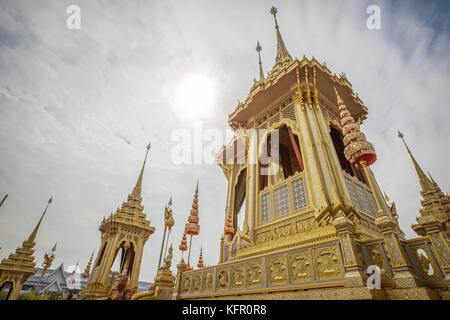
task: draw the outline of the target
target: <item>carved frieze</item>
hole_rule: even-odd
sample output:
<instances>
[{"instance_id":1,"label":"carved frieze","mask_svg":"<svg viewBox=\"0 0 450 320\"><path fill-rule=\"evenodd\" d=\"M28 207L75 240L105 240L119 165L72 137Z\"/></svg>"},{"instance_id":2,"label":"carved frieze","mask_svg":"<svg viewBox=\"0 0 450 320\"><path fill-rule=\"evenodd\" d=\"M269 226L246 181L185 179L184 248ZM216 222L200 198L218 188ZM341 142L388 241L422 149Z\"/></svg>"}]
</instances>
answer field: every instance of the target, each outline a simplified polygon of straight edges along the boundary
<instances>
[{"instance_id":1,"label":"carved frieze","mask_svg":"<svg viewBox=\"0 0 450 320\"><path fill-rule=\"evenodd\" d=\"M225 290L229 289L229 282L230 278L229 273L229 269L227 268L222 268L217 270L217 280L216 278L217 285L217 290Z\"/></svg>"},{"instance_id":2,"label":"carved frieze","mask_svg":"<svg viewBox=\"0 0 450 320\"><path fill-rule=\"evenodd\" d=\"M188 293L190 290L191 280L191 276L188 275L182 278L182 287L181 289L182 293Z\"/></svg>"},{"instance_id":3,"label":"carved frieze","mask_svg":"<svg viewBox=\"0 0 450 320\"><path fill-rule=\"evenodd\" d=\"M269 285L287 284L288 280L288 273L286 262L286 257L283 255L275 257L273 257L269 258L267 264L268 262L268 273Z\"/></svg>"},{"instance_id":4,"label":"carved frieze","mask_svg":"<svg viewBox=\"0 0 450 320\"><path fill-rule=\"evenodd\" d=\"M254 287L260 287L263 285L262 276L263 272L262 267L262 261L254 261L246 264L246 270L247 276L246 280L248 289L249 288Z\"/></svg>"},{"instance_id":5,"label":"carved frieze","mask_svg":"<svg viewBox=\"0 0 450 320\"><path fill-rule=\"evenodd\" d=\"M341 261L337 245L331 245L326 247L316 248L312 250L312 251L315 270L316 280L325 280L329 279L342 278L344 274L342 267Z\"/></svg>"},{"instance_id":6,"label":"carved frieze","mask_svg":"<svg viewBox=\"0 0 450 320\"><path fill-rule=\"evenodd\" d=\"M234 289L244 288L245 286L245 275L244 266L245 265L241 264L240 265L232 266L231 269L231 288Z\"/></svg>"},{"instance_id":7,"label":"carved frieze","mask_svg":"<svg viewBox=\"0 0 450 320\"><path fill-rule=\"evenodd\" d=\"M203 291L209 291L213 290L213 285L214 275L213 270L208 270L203 273L202 290Z\"/></svg>"},{"instance_id":8,"label":"carved frieze","mask_svg":"<svg viewBox=\"0 0 450 320\"><path fill-rule=\"evenodd\" d=\"M313 275L310 255L309 251L304 251L288 255L289 268L290 278L290 283L296 283L309 281L313 281Z\"/></svg>"},{"instance_id":9,"label":"carved frieze","mask_svg":"<svg viewBox=\"0 0 450 320\"><path fill-rule=\"evenodd\" d=\"M201 285L201 274L199 273L197 273L192 276L192 292L196 292L200 291Z\"/></svg>"}]
</instances>

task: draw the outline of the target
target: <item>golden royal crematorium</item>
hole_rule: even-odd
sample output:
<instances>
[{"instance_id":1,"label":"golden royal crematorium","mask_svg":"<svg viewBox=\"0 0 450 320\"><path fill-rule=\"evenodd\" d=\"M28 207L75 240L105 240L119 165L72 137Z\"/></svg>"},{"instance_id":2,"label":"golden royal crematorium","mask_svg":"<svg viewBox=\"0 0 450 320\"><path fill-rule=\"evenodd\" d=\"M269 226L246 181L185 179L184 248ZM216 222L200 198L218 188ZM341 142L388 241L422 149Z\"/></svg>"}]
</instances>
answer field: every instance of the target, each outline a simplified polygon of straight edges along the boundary
<instances>
[{"instance_id":1,"label":"golden royal crematorium","mask_svg":"<svg viewBox=\"0 0 450 320\"><path fill-rule=\"evenodd\" d=\"M424 174L406 145L421 184L422 208L413 229L420 237L407 240L399 226L395 204L384 197L369 166L377 159L374 149L358 126L367 117L367 109L355 93L345 75L335 76L327 67L314 59L293 59L284 44L276 18L277 10L272 7L277 39L277 50L274 68L265 76L259 58L260 78L255 80L245 101L239 103L227 120L236 133L231 142L219 152L217 159L228 181L227 203L224 218L224 235L220 244L220 262L216 265L193 270L182 261L178 267L173 299L436 299L447 299L450 280L449 220L450 216L449 197L443 194L435 181ZM367 268L376 264L381 270L381 289L372 289L367 286ZM276 138L279 142L279 162L267 161L271 143ZM237 214L245 202L245 219L242 230L237 228ZM258 42L257 51L262 51Z\"/></svg>"},{"instance_id":2,"label":"golden royal crematorium","mask_svg":"<svg viewBox=\"0 0 450 320\"><path fill-rule=\"evenodd\" d=\"M168 240L174 224L170 200L164 211L165 226L157 274L149 291L138 293L138 282L144 245L155 230L144 212L141 194L143 175L149 147L135 187L122 207L101 222L101 244L91 272L86 268L87 282L77 299L148 300L163 299L449 299L450 271L450 201L431 176L425 175L400 133L418 176L422 196L420 214L412 228L420 237L407 240L399 225L395 204L383 195L370 168L377 158L375 149L360 130L360 125L367 117L367 110L344 74L338 76L313 58L293 59L283 41L276 17L277 9L273 7L270 11L274 17L277 42L275 65L266 76L259 56L259 80L255 80L245 101L239 103L227 120L236 134L228 145L223 147L217 155L217 160L228 181L227 201L224 216L224 233L220 243L220 262L214 266L205 266L201 252L197 270L190 266L190 252L193 235L199 235L198 182L194 195L192 207L179 249L183 252L188 248L186 235L190 236L188 261L180 260L176 277L171 272L173 246L168 249ZM34 247L37 232L47 208L32 233L22 246L0 263L0 290L9 285L8 299L16 299L24 282L35 272ZM115 259L120 259L119 272L114 274L111 270ZM242 230L237 223L239 211L245 215ZM260 53L259 41L256 50Z\"/></svg>"}]
</instances>

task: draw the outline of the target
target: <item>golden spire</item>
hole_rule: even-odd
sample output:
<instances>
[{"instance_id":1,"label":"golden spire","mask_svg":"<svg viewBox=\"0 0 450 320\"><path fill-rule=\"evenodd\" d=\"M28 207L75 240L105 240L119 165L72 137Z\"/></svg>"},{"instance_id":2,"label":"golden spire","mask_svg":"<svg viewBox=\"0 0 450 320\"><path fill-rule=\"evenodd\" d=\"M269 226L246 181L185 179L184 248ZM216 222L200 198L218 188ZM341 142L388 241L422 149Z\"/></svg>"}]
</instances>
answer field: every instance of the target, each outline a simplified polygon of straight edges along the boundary
<instances>
[{"instance_id":1,"label":"golden spire","mask_svg":"<svg viewBox=\"0 0 450 320\"><path fill-rule=\"evenodd\" d=\"M135 197L141 197L142 182L144 170L148 154L149 151L151 147L150 143L149 143L146 148L147 149L145 157L141 170L138 180L135 186L131 195Z\"/></svg>"},{"instance_id":2,"label":"golden spire","mask_svg":"<svg viewBox=\"0 0 450 320\"><path fill-rule=\"evenodd\" d=\"M423 171L418 164L411 152L404 139L404 135L399 131L398 132L398 136L403 142L411 158L418 176L422 191L422 192L431 191L433 188L433 184L430 180L424 173Z\"/></svg>"},{"instance_id":3,"label":"golden spire","mask_svg":"<svg viewBox=\"0 0 450 320\"><path fill-rule=\"evenodd\" d=\"M335 87L334 86L334 90L336 94L337 98L338 106L343 105L344 103L342 99L339 95Z\"/></svg>"},{"instance_id":4,"label":"golden spire","mask_svg":"<svg viewBox=\"0 0 450 320\"><path fill-rule=\"evenodd\" d=\"M288 52L285 45L280 32L276 17L277 12L278 12L277 8L273 6L270 11L270 13L274 16L276 33L277 33L277 47L276 64L282 62L287 59L288 60L292 60L291 56Z\"/></svg>"},{"instance_id":5,"label":"golden spire","mask_svg":"<svg viewBox=\"0 0 450 320\"><path fill-rule=\"evenodd\" d=\"M52 196L48 201L48 203L40 219L32 232L29 237L27 241L27 242L32 243L34 244L36 237L38 231L41 223L46 212L49 206L52 201Z\"/></svg>"},{"instance_id":6,"label":"golden spire","mask_svg":"<svg viewBox=\"0 0 450 320\"><path fill-rule=\"evenodd\" d=\"M260 80L261 82L264 78L264 73L262 67L262 65L260 53L262 50L262 46L261 48L260 44L258 40L256 50L258 52L259 60L259 68L260 76Z\"/></svg>"},{"instance_id":7,"label":"golden spire","mask_svg":"<svg viewBox=\"0 0 450 320\"><path fill-rule=\"evenodd\" d=\"M83 278L87 278L89 277L91 265L94 253L94 250L91 255L87 265L82 275Z\"/></svg>"},{"instance_id":8,"label":"golden spire","mask_svg":"<svg viewBox=\"0 0 450 320\"><path fill-rule=\"evenodd\" d=\"M0 208L2 206L8 196L8 194L6 194L3 198L1 202L0 203Z\"/></svg>"},{"instance_id":9,"label":"golden spire","mask_svg":"<svg viewBox=\"0 0 450 320\"><path fill-rule=\"evenodd\" d=\"M199 268L204 268L205 266L203 260L202 252L202 248L201 246L200 254L197 266Z\"/></svg>"}]
</instances>

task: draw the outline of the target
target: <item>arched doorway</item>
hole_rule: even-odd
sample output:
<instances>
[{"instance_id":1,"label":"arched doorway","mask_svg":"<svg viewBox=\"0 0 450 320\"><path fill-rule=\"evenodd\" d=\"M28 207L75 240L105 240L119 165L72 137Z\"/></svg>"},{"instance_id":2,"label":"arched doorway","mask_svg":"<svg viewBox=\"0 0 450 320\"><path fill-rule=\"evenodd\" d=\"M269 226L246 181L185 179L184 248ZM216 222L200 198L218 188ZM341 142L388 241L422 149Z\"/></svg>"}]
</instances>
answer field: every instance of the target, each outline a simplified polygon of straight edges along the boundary
<instances>
[{"instance_id":1,"label":"arched doorway","mask_svg":"<svg viewBox=\"0 0 450 320\"><path fill-rule=\"evenodd\" d=\"M8 300L13 289L13 283L9 281L6 282L1 285L0 290L0 300Z\"/></svg>"}]
</instances>

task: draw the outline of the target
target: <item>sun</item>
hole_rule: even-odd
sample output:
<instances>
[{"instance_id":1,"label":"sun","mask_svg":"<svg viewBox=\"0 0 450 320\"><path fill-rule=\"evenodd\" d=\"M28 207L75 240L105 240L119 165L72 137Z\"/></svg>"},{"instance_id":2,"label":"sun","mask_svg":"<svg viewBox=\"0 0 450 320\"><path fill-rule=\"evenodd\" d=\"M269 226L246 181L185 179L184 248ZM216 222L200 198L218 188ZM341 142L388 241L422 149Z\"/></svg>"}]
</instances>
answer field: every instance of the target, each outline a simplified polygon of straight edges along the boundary
<instances>
[{"instance_id":1,"label":"sun","mask_svg":"<svg viewBox=\"0 0 450 320\"><path fill-rule=\"evenodd\" d=\"M176 97L176 110L184 115L188 115L195 118L201 118L210 116L213 112L216 96L216 86L213 78L201 73L191 74L185 76L181 81L180 87Z\"/></svg>"}]
</instances>

